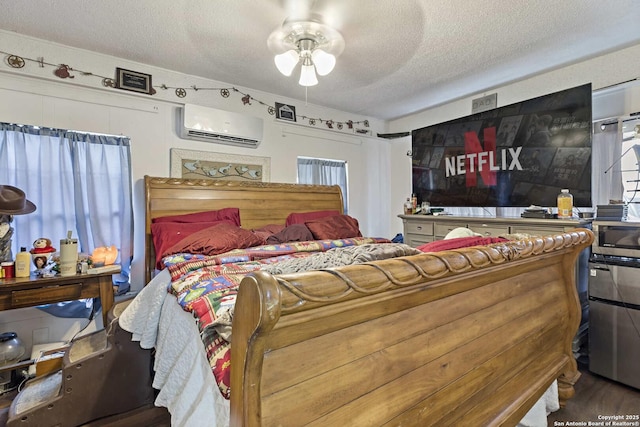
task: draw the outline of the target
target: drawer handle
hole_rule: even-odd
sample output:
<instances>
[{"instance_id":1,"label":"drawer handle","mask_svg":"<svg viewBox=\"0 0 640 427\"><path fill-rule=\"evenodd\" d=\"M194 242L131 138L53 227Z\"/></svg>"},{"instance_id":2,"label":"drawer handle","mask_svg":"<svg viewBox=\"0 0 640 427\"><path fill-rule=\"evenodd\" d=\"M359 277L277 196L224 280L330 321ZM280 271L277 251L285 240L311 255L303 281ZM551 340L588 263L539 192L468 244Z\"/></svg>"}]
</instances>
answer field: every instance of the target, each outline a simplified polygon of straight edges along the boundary
<instances>
[{"instance_id":1,"label":"drawer handle","mask_svg":"<svg viewBox=\"0 0 640 427\"><path fill-rule=\"evenodd\" d=\"M417 226L417 228L416 226L417 230L422 230L422 226Z\"/></svg>"},{"instance_id":2,"label":"drawer handle","mask_svg":"<svg viewBox=\"0 0 640 427\"><path fill-rule=\"evenodd\" d=\"M485 236L490 236L491 234L491 233L487 231L487 232L484 233Z\"/></svg>"}]
</instances>

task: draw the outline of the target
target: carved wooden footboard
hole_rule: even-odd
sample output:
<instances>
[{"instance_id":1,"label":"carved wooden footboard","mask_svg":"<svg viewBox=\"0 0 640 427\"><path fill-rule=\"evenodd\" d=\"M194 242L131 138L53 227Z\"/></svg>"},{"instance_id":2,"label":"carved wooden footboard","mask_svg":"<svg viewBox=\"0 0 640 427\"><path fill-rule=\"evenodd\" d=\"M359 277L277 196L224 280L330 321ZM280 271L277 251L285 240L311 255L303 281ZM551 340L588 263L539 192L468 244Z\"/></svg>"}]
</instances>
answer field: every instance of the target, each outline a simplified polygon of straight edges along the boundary
<instances>
[{"instance_id":1,"label":"carved wooden footboard","mask_svg":"<svg viewBox=\"0 0 640 427\"><path fill-rule=\"evenodd\" d=\"M578 254L594 240L591 231L580 229L560 235L431 254L419 255L340 268L333 271L317 271L276 277L258 272L242 281L233 319L231 425L348 425L352 426L391 425L515 425L556 378L559 382L560 400L571 398L578 373L570 345L579 325L580 307L575 287L575 265Z\"/></svg>"}]
</instances>

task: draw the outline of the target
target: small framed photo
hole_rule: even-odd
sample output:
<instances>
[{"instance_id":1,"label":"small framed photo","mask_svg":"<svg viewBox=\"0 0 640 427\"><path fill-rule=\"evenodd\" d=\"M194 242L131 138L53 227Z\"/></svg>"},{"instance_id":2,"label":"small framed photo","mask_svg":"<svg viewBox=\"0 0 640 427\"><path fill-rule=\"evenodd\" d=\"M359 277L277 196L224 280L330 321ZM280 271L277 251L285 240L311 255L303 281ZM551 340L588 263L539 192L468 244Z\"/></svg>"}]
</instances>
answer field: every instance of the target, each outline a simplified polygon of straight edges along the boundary
<instances>
[{"instance_id":1,"label":"small framed photo","mask_svg":"<svg viewBox=\"0 0 640 427\"><path fill-rule=\"evenodd\" d=\"M275 104L276 110L276 119L286 121L292 122L296 122L296 115L295 106L276 102Z\"/></svg>"},{"instance_id":2,"label":"small framed photo","mask_svg":"<svg viewBox=\"0 0 640 427\"><path fill-rule=\"evenodd\" d=\"M120 68L116 68L116 87L120 89L149 94L153 94L152 79L152 75L124 69Z\"/></svg>"}]
</instances>

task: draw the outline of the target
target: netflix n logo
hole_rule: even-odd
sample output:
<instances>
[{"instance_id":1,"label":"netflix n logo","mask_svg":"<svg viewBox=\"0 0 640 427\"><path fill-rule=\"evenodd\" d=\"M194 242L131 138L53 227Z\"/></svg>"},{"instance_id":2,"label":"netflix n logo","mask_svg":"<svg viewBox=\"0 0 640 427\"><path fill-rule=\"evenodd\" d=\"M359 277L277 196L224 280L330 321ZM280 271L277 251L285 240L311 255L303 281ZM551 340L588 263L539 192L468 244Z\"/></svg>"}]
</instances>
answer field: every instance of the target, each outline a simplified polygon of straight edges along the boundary
<instances>
[{"instance_id":1,"label":"netflix n logo","mask_svg":"<svg viewBox=\"0 0 640 427\"><path fill-rule=\"evenodd\" d=\"M450 177L460 175L465 175L466 181L466 187L477 187L477 174L479 173L483 182L487 186L495 186L497 183L497 171L504 170L523 170L519 160L519 157L522 147L519 147L497 150L496 143L496 127L489 127L484 129L483 134L483 146L475 132L465 132L464 139L465 154L446 158L446 177Z\"/></svg>"}]
</instances>

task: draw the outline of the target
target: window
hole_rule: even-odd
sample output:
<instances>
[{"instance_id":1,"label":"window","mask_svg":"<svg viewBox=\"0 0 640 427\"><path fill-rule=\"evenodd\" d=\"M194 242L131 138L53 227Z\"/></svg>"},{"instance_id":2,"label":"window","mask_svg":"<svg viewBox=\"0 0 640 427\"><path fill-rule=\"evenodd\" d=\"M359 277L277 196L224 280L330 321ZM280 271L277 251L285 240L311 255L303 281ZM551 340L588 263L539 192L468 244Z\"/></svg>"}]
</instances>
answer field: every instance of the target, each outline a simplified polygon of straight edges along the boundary
<instances>
[{"instance_id":1,"label":"window","mask_svg":"<svg viewBox=\"0 0 640 427\"><path fill-rule=\"evenodd\" d=\"M342 191L344 213L348 214L348 183L347 162L338 160L323 159L303 157L298 157L297 161L298 183L305 184L328 185L339 185Z\"/></svg>"},{"instance_id":2,"label":"window","mask_svg":"<svg viewBox=\"0 0 640 427\"><path fill-rule=\"evenodd\" d=\"M10 224L12 231L11 251L15 254L23 247L30 249L37 238L48 237L58 251L60 239L66 238L68 230L78 239L80 252L89 254L97 247L115 245L119 251L118 261L122 267L122 274L113 281L121 294L129 290L129 275L133 246L133 223L130 142L126 137L83 133L72 131L0 123L0 184L18 187L26 193L26 198L36 205L36 211L29 214L12 216Z\"/></svg>"},{"instance_id":3,"label":"window","mask_svg":"<svg viewBox=\"0 0 640 427\"><path fill-rule=\"evenodd\" d=\"M633 221L640 219L640 119L631 118L622 120L622 145L621 150L623 154L620 160L620 166L624 190L623 197L624 202L628 204L628 220Z\"/></svg>"}]
</instances>

